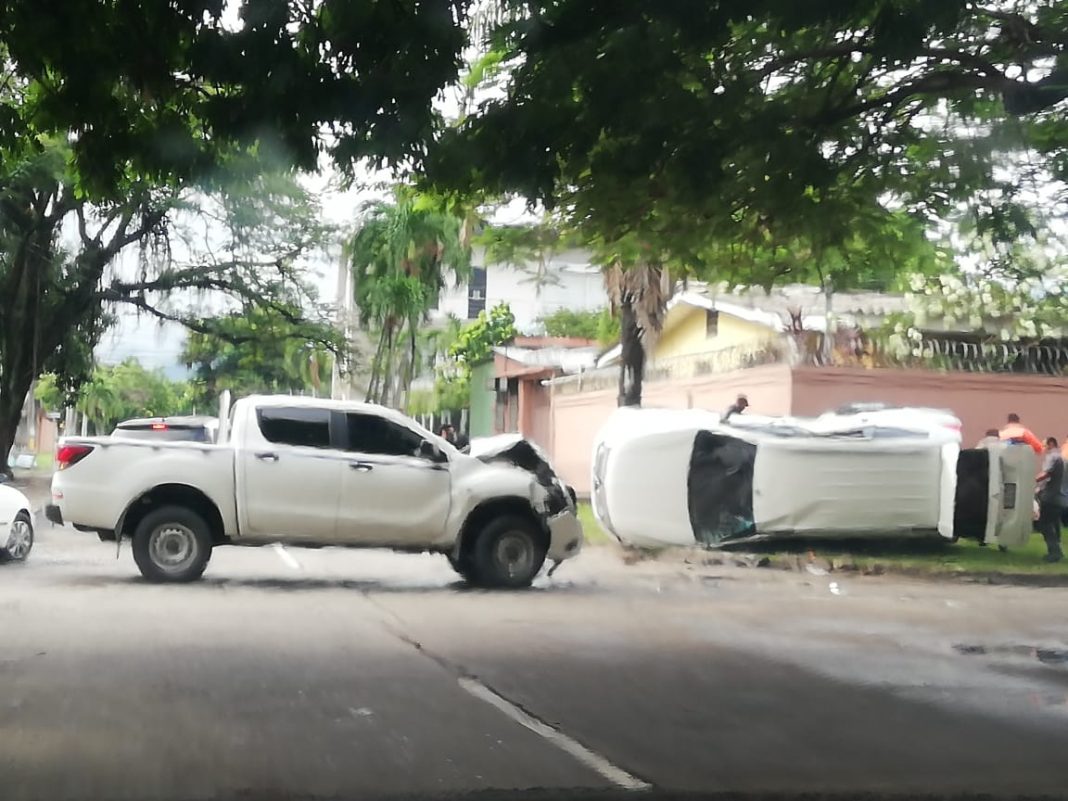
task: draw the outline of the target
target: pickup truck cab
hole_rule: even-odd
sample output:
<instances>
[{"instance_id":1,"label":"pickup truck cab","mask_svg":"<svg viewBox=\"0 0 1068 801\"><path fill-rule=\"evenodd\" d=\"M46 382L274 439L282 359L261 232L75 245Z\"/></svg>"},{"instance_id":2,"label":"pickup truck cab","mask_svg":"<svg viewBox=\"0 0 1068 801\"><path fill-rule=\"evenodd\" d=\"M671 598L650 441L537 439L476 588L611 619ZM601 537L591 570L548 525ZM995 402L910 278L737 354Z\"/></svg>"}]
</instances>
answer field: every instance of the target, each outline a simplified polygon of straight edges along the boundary
<instances>
[{"instance_id":1,"label":"pickup truck cab","mask_svg":"<svg viewBox=\"0 0 1068 801\"><path fill-rule=\"evenodd\" d=\"M218 443L136 440L109 437L64 439L60 444L52 487L53 503L46 511L50 520L97 532L102 540L132 539L135 562L146 579L165 582L191 581L203 574L214 546L279 543L312 547L374 547L443 553L469 582L483 586L518 587L529 585L547 558L557 563L578 553L583 540L573 491L562 483L538 448L516 435L465 454L396 411L369 404L279 396L239 399L220 426Z\"/></svg>"}]
</instances>

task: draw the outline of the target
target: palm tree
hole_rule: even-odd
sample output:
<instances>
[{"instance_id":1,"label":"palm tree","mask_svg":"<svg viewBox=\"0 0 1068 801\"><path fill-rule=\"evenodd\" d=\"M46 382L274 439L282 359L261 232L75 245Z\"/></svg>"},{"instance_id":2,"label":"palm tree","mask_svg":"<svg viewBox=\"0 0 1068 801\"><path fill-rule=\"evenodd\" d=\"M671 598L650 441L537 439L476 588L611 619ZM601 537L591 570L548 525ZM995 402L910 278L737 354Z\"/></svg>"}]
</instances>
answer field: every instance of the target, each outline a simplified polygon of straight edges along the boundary
<instances>
[{"instance_id":1,"label":"palm tree","mask_svg":"<svg viewBox=\"0 0 1068 801\"><path fill-rule=\"evenodd\" d=\"M405 187L399 187L392 202L375 202L364 207L364 219L347 247L347 255L353 272L355 298L362 323L377 332L378 341L372 362L367 399L387 405L403 406L416 371L418 358L418 332L435 300L450 278L459 281L470 273L469 233L472 220L443 209L439 202Z\"/></svg>"},{"instance_id":2,"label":"palm tree","mask_svg":"<svg viewBox=\"0 0 1068 801\"><path fill-rule=\"evenodd\" d=\"M646 261L627 267L617 260L604 272L605 286L612 312L620 317L620 341L621 347L618 406L640 406L646 357L662 331L668 303L674 287L668 270L662 263Z\"/></svg>"}]
</instances>

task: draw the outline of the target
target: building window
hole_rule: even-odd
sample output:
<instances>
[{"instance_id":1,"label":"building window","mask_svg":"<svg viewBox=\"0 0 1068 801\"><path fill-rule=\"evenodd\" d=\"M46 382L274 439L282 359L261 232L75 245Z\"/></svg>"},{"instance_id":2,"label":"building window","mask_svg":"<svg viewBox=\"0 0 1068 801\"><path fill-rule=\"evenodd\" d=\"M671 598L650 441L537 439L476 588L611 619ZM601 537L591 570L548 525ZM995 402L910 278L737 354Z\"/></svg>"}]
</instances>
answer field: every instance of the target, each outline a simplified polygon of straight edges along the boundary
<instances>
[{"instance_id":1,"label":"building window","mask_svg":"<svg viewBox=\"0 0 1068 801\"><path fill-rule=\"evenodd\" d=\"M486 268L472 268L471 278L469 283L468 300L468 319L476 319L479 313L485 310L486 306L486 297L487 281Z\"/></svg>"},{"instance_id":2,"label":"building window","mask_svg":"<svg viewBox=\"0 0 1068 801\"><path fill-rule=\"evenodd\" d=\"M706 336L710 338L718 335L718 319L719 313L715 310L706 310Z\"/></svg>"}]
</instances>

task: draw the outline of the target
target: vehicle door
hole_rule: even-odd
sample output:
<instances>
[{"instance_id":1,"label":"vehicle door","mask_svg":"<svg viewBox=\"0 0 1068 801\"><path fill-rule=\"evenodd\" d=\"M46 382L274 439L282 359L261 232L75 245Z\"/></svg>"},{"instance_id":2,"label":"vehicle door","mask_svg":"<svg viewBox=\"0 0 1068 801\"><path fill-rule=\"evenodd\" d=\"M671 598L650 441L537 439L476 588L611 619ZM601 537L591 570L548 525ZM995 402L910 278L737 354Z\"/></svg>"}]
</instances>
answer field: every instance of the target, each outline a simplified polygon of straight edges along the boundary
<instances>
[{"instance_id":1,"label":"vehicle door","mask_svg":"<svg viewBox=\"0 0 1068 801\"><path fill-rule=\"evenodd\" d=\"M336 422L345 432L347 463L342 480L338 520L340 539L347 542L405 547L437 542L443 538L450 507L451 474L448 457L418 431L370 411L336 413Z\"/></svg>"},{"instance_id":2,"label":"vehicle door","mask_svg":"<svg viewBox=\"0 0 1068 801\"><path fill-rule=\"evenodd\" d=\"M1034 451L1026 445L1012 444L990 449L1000 465L1000 481L998 487L992 483L991 493L1000 493L999 513L997 517L996 542L1000 545L1008 547L1021 547L1029 541L1033 526L1033 508L1036 483L1037 464ZM992 480L995 471L991 470Z\"/></svg>"},{"instance_id":3,"label":"vehicle door","mask_svg":"<svg viewBox=\"0 0 1068 801\"><path fill-rule=\"evenodd\" d=\"M247 422L244 439L237 447L236 456L238 503L242 536L254 539L279 539L330 542L335 539L338 502L342 478L348 468L347 453L333 446L331 437L332 415L328 409L302 406L267 406L253 409L255 419Z\"/></svg>"}]
</instances>

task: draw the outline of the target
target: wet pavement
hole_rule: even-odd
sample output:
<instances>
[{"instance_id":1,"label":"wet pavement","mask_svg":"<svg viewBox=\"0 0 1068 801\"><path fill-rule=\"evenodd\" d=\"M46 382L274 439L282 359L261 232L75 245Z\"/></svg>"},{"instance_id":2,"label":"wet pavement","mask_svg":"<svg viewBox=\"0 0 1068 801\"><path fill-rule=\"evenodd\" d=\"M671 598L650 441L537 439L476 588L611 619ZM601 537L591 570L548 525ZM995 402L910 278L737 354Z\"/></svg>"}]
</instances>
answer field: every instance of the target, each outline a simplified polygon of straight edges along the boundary
<instances>
[{"instance_id":1,"label":"wet pavement","mask_svg":"<svg viewBox=\"0 0 1068 801\"><path fill-rule=\"evenodd\" d=\"M662 797L677 792L1065 795L1068 733L1068 590L940 584L885 577L836 578L729 566L702 568L646 562L625 566L610 549L592 548L526 593L486 592L464 588L441 557L333 550L220 548L201 583L157 587L140 581L127 545L116 560L114 544L39 521L39 543L27 565L0 566L0 794L7 801L67 799L445 798L472 792L478 797Z\"/></svg>"}]
</instances>

